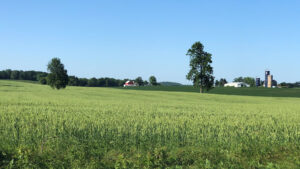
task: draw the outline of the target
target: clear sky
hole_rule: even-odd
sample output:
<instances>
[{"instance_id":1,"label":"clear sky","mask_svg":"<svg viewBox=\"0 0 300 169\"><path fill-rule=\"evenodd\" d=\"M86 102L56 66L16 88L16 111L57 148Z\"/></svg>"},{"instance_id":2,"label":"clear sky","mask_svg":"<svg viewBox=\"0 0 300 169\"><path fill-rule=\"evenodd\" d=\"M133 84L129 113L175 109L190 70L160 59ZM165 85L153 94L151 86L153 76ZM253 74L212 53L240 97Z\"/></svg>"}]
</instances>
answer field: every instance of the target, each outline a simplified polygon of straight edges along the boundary
<instances>
[{"instance_id":1,"label":"clear sky","mask_svg":"<svg viewBox=\"0 0 300 169\"><path fill-rule=\"evenodd\" d=\"M275 80L291 82L300 81L300 1L253 0L249 1L195 1L155 0L85 1L63 1L59 0L43 1L29 1L2 0L0 4L0 69L36 70L45 71L48 61L53 57L59 57L65 65L70 75L75 75L79 77L96 77L135 78L140 75L146 80L151 75L155 75L159 81L171 81L180 82L185 84L189 83L185 78L188 71L189 57L185 55L189 47L196 41L203 43L206 51L212 53L213 59L214 74L216 78L225 78L229 81L238 76L264 77L264 69L269 69Z\"/></svg>"}]
</instances>

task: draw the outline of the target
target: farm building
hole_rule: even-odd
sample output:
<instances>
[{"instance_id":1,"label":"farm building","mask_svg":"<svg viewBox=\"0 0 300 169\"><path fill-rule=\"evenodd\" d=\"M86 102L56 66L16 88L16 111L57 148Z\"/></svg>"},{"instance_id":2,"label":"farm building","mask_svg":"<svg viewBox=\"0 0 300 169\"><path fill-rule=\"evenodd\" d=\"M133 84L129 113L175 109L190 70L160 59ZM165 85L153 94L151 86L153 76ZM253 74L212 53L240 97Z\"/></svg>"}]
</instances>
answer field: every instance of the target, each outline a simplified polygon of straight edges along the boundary
<instances>
[{"instance_id":1,"label":"farm building","mask_svg":"<svg viewBox=\"0 0 300 169\"><path fill-rule=\"evenodd\" d=\"M126 81L124 85L122 86L126 87L137 86L139 85L134 81Z\"/></svg>"},{"instance_id":2,"label":"farm building","mask_svg":"<svg viewBox=\"0 0 300 169\"><path fill-rule=\"evenodd\" d=\"M228 83L223 86L226 87L238 87L236 88L241 87L250 87L250 85L246 83L242 82L231 82L233 83Z\"/></svg>"}]
</instances>

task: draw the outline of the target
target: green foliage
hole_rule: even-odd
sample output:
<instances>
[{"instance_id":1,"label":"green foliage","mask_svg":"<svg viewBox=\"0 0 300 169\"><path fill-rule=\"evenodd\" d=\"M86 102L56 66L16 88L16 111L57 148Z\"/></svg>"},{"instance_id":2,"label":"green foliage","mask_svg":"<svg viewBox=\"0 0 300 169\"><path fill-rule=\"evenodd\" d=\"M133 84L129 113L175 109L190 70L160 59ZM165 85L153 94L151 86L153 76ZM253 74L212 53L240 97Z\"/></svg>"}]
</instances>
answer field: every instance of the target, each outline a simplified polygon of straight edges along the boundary
<instances>
[{"instance_id":1,"label":"green foliage","mask_svg":"<svg viewBox=\"0 0 300 169\"><path fill-rule=\"evenodd\" d=\"M218 80L215 81L215 86L219 87L220 85L220 81Z\"/></svg>"},{"instance_id":2,"label":"green foliage","mask_svg":"<svg viewBox=\"0 0 300 169\"><path fill-rule=\"evenodd\" d=\"M228 81L224 78L221 78L220 81L218 80L215 81L215 86L218 87L224 87L224 86L227 82Z\"/></svg>"},{"instance_id":3,"label":"green foliage","mask_svg":"<svg viewBox=\"0 0 300 169\"><path fill-rule=\"evenodd\" d=\"M255 79L251 77L237 77L239 78L235 78L234 81L235 82L242 82L246 83L250 85L250 87L255 87L256 86L255 81Z\"/></svg>"},{"instance_id":4,"label":"green foliage","mask_svg":"<svg viewBox=\"0 0 300 169\"><path fill-rule=\"evenodd\" d=\"M12 70L10 79L16 80L19 79L19 71L13 71Z\"/></svg>"},{"instance_id":5,"label":"green foliage","mask_svg":"<svg viewBox=\"0 0 300 169\"><path fill-rule=\"evenodd\" d=\"M244 80L244 82L250 85L250 87L255 87L255 79L251 77L245 77Z\"/></svg>"},{"instance_id":6,"label":"green foliage","mask_svg":"<svg viewBox=\"0 0 300 169\"><path fill-rule=\"evenodd\" d=\"M195 42L192 46L188 51L186 55L190 56L190 62L189 67L190 65L190 70L186 77L189 80L193 81L194 86L199 86L200 88L200 93L204 93L204 90L208 91L209 90L213 87L214 81L214 77L212 76L213 72L213 67L211 66L212 60L211 54L207 52L203 51L204 47L200 42Z\"/></svg>"},{"instance_id":7,"label":"green foliage","mask_svg":"<svg viewBox=\"0 0 300 169\"><path fill-rule=\"evenodd\" d=\"M65 88L68 83L68 79L67 70L65 70L64 66L61 62L59 58L53 58L49 63L47 67L48 71L50 72L47 77L47 82L52 88L59 89Z\"/></svg>"},{"instance_id":8,"label":"green foliage","mask_svg":"<svg viewBox=\"0 0 300 169\"><path fill-rule=\"evenodd\" d=\"M95 83L95 79L79 78L75 76L69 76L68 79L68 85L71 86L81 86L100 87L118 87L123 86L123 85L128 79L120 80L122 79L107 78L109 77L103 78L97 78ZM8 69L6 70L0 71L0 79L22 80L24 80L37 81L44 85L47 81L47 77L48 73L44 72L36 71L28 71L12 70ZM89 81L91 81L89 86ZM149 83L147 82L145 81L145 83Z\"/></svg>"},{"instance_id":9,"label":"green foliage","mask_svg":"<svg viewBox=\"0 0 300 169\"><path fill-rule=\"evenodd\" d=\"M10 79L11 78L11 74L12 70L11 69L7 69L7 70L0 71L0 79Z\"/></svg>"},{"instance_id":10,"label":"green foliage","mask_svg":"<svg viewBox=\"0 0 300 169\"><path fill-rule=\"evenodd\" d=\"M228 81L224 78L221 78L220 81L220 86L223 87L224 87L224 86L227 82Z\"/></svg>"},{"instance_id":11,"label":"green foliage","mask_svg":"<svg viewBox=\"0 0 300 169\"><path fill-rule=\"evenodd\" d=\"M69 76L68 85L71 86L80 86L79 79L75 76Z\"/></svg>"},{"instance_id":12,"label":"green foliage","mask_svg":"<svg viewBox=\"0 0 300 169\"><path fill-rule=\"evenodd\" d=\"M227 87L229 88L214 88L207 93L213 94L232 95L253 96L278 97L299 97L300 99L300 89L298 88L291 89L285 88L231 88ZM138 87L126 88L122 88L120 89L133 90L142 90L157 91L161 91L182 92L191 92L195 93L199 92L199 88L192 86L186 85L182 85L184 86L144 86L137 88Z\"/></svg>"},{"instance_id":13,"label":"green foliage","mask_svg":"<svg viewBox=\"0 0 300 169\"><path fill-rule=\"evenodd\" d=\"M39 83L44 85L47 84L47 78L46 77L42 77L39 79Z\"/></svg>"},{"instance_id":14,"label":"green foliage","mask_svg":"<svg viewBox=\"0 0 300 169\"><path fill-rule=\"evenodd\" d=\"M146 86L150 83L146 80L143 82L145 86Z\"/></svg>"},{"instance_id":15,"label":"green foliage","mask_svg":"<svg viewBox=\"0 0 300 169\"><path fill-rule=\"evenodd\" d=\"M155 76L151 76L150 75L149 80L150 85L154 86L158 85L157 80Z\"/></svg>"},{"instance_id":16,"label":"green foliage","mask_svg":"<svg viewBox=\"0 0 300 169\"><path fill-rule=\"evenodd\" d=\"M135 80L135 81L139 86L143 86L144 85L144 81L143 81L142 77L137 77Z\"/></svg>"},{"instance_id":17,"label":"green foliage","mask_svg":"<svg viewBox=\"0 0 300 169\"><path fill-rule=\"evenodd\" d=\"M287 88L300 88L300 82L290 83L283 82L279 84L280 87Z\"/></svg>"},{"instance_id":18,"label":"green foliage","mask_svg":"<svg viewBox=\"0 0 300 169\"><path fill-rule=\"evenodd\" d=\"M299 168L300 162L299 122L300 98L260 97L236 96L209 94L198 95L197 93L177 92L123 90L110 88L69 87L59 93L45 86L29 83L0 80L0 168L138 168L278 168ZM247 91L247 93L280 92L291 95L300 91L296 89L276 89L244 88L248 90L221 90L230 92L235 91ZM182 86L172 86L177 88Z\"/></svg>"},{"instance_id":19,"label":"green foliage","mask_svg":"<svg viewBox=\"0 0 300 169\"><path fill-rule=\"evenodd\" d=\"M26 80L37 81L41 80L38 78L42 77L46 77L47 75L47 73L38 71L30 71L14 70L7 69L7 70L0 71L0 79L4 79L19 80Z\"/></svg>"},{"instance_id":20,"label":"green foliage","mask_svg":"<svg viewBox=\"0 0 300 169\"><path fill-rule=\"evenodd\" d=\"M85 78L79 78L78 82L79 86L87 86L88 84L89 79Z\"/></svg>"},{"instance_id":21,"label":"green foliage","mask_svg":"<svg viewBox=\"0 0 300 169\"><path fill-rule=\"evenodd\" d=\"M92 87L96 87L98 84L97 79L96 78L92 78L88 80L88 86Z\"/></svg>"},{"instance_id":22,"label":"green foliage","mask_svg":"<svg viewBox=\"0 0 300 169\"><path fill-rule=\"evenodd\" d=\"M165 86L181 86L182 84L175 82L159 82L160 85Z\"/></svg>"}]
</instances>

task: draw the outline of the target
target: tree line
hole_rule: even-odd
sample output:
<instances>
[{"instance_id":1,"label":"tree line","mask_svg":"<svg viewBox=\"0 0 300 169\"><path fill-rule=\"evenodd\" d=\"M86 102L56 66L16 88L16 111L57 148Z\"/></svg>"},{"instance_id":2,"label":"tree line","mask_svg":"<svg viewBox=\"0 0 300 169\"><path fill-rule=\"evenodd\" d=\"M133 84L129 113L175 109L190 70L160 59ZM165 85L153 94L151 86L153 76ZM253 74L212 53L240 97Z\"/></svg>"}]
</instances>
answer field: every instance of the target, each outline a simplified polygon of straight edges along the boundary
<instances>
[{"instance_id":1,"label":"tree line","mask_svg":"<svg viewBox=\"0 0 300 169\"><path fill-rule=\"evenodd\" d=\"M291 83L283 82L279 84L280 87L285 88L300 88L300 80L299 82Z\"/></svg>"},{"instance_id":2,"label":"tree line","mask_svg":"<svg viewBox=\"0 0 300 169\"><path fill-rule=\"evenodd\" d=\"M15 70L8 69L0 71L0 79L4 79L19 80L23 80L38 81L42 78L47 76L48 74L49 73L38 71L32 71L34 70L29 71Z\"/></svg>"},{"instance_id":3,"label":"tree line","mask_svg":"<svg viewBox=\"0 0 300 169\"><path fill-rule=\"evenodd\" d=\"M255 87L256 85L255 79L251 77L238 77L234 79L233 82L243 82L250 85L250 87Z\"/></svg>"},{"instance_id":4,"label":"tree line","mask_svg":"<svg viewBox=\"0 0 300 169\"><path fill-rule=\"evenodd\" d=\"M23 80L38 81L42 84L47 84L54 88L58 89L65 88L67 85L72 86L78 86L99 87L119 87L123 86L126 81L131 79L119 79L104 77L106 78L98 78L98 79L94 77L89 79L87 78L79 78L75 76L68 76L67 71L64 67L59 58L53 58L48 64L47 68L49 72L33 71L12 70L10 69L0 71L0 79ZM158 85L155 76L150 76L149 81L143 80L142 77L136 77L135 82L140 86L149 85Z\"/></svg>"},{"instance_id":5,"label":"tree line","mask_svg":"<svg viewBox=\"0 0 300 169\"><path fill-rule=\"evenodd\" d=\"M79 86L98 87L121 87L126 83L124 82L132 80L127 78L123 79L118 79L106 77L102 78L96 78L94 77L89 79L87 78L79 78L75 76L69 76L68 86ZM154 85L158 85L158 83L156 81L156 78L153 76L149 77L150 82L146 81L148 80L143 80L142 77L137 77L136 79L132 79L139 85L137 86ZM154 77L155 79L154 81L153 78Z\"/></svg>"},{"instance_id":6,"label":"tree line","mask_svg":"<svg viewBox=\"0 0 300 169\"><path fill-rule=\"evenodd\" d=\"M108 77L98 78L92 77L94 78L81 78L74 76L68 76L68 81L67 85L72 86L77 86L98 87L119 87L123 86L126 81L130 80L134 80L139 86L152 85L159 85L156 80L155 76L151 76L147 82L147 80L143 80L142 77L138 77L135 79L117 79ZM47 84L47 76L50 74L46 72L36 71L31 70L29 71L15 70L8 69L0 71L0 79L13 80L23 80L36 81L42 84Z\"/></svg>"}]
</instances>

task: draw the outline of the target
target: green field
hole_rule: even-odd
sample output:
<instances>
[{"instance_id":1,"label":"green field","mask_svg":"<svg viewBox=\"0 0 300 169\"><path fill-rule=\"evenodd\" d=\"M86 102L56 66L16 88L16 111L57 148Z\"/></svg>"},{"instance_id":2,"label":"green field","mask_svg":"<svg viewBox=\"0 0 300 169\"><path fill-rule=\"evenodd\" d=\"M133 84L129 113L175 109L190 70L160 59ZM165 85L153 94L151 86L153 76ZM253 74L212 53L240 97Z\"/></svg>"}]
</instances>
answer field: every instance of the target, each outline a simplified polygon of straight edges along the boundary
<instances>
[{"instance_id":1,"label":"green field","mask_svg":"<svg viewBox=\"0 0 300 169\"><path fill-rule=\"evenodd\" d=\"M258 88L248 88L244 87L244 88L223 87L222 87L218 87L213 89L208 92L210 94L234 95L251 96L257 96L278 97L299 97L300 99L300 88L272 88L274 89L260 87ZM120 89L133 90L137 90L156 91L162 91L183 92L188 92L199 93L200 89L195 87L186 85L181 85L183 86L145 86L120 88Z\"/></svg>"},{"instance_id":2,"label":"green field","mask_svg":"<svg viewBox=\"0 0 300 169\"><path fill-rule=\"evenodd\" d=\"M265 91L265 96L279 96L275 97L250 96L262 89L248 88L248 92L232 89L215 89L220 90L218 94L201 94L193 92L156 91L138 90L128 90L113 88L68 87L64 90L53 90L49 87L37 84L1 80L0 85L0 168L160 168L284 168L300 168L300 101L298 89L272 90ZM234 95L227 95L233 92L237 93ZM235 96L239 94L248 96Z\"/></svg>"}]
</instances>

